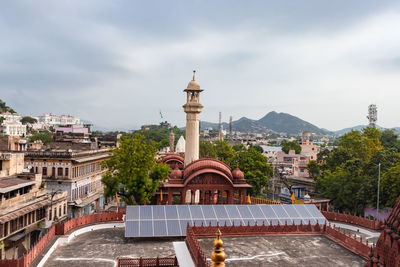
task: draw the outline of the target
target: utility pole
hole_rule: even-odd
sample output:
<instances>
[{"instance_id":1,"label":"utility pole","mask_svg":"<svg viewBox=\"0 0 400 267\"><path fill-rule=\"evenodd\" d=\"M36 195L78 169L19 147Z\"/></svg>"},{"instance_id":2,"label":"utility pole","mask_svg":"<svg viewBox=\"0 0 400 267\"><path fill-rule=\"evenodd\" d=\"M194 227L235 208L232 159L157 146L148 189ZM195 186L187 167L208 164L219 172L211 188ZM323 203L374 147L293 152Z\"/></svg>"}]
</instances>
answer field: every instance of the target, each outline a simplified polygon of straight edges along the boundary
<instances>
[{"instance_id":1,"label":"utility pole","mask_svg":"<svg viewBox=\"0 0 400 267\"><path fill-rule=\"evenodd\" d=\"M381 167L381 163L379 163L378 166L378 183L377 198L377 206L376 219L378 219L379 213L379 201L380 185L380 175Z\"/></svg>"}]
</instances>

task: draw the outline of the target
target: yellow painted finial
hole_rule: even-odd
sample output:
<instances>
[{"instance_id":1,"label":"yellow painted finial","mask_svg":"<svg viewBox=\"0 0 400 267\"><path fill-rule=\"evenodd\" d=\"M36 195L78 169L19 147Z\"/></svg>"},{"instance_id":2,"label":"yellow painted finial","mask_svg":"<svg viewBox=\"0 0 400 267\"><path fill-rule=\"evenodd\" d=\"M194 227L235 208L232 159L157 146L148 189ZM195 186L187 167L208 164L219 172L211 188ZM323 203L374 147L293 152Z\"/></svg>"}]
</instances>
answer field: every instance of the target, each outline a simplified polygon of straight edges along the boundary
<instances>
[{"instance_id":1,"label":"yellow painted finial","mask_svg":"<svg viewBox=\"0 0 400 267\"><path fill-rule=\"evenodd\" d=\"M216 233L216 239L214 242L214 249L212 253L211 252L212 267L221 267L225 266L225 263L224 262L226 258L226 255L223 248L223 242L220 237L221 235L221 233L219 229L218 229Z\"/></svg>"},{"instance_id":2,"label":"yellow painted finial","mask_svg":"<svg viewBox=\"0 0 400 267\"><path fill-rule=\"evenodd\" d=\"M193 70L193 82L195 79L195 74L196 70Z\"/></svg>"}]
</instances>

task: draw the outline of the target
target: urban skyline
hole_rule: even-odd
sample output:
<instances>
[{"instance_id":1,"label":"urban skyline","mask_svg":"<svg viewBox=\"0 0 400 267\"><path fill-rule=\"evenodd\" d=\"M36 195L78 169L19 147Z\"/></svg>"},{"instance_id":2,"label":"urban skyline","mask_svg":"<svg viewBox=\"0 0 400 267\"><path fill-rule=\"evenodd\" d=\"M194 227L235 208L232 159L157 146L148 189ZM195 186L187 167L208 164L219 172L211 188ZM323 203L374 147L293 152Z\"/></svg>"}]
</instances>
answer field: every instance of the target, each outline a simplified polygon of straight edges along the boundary
<instances>
[{"instance_id":1,"label":"urban skyline","mask_svg":"<svg viewBox=\"0 0 400 267\"><path fill-rule=\"evenodd\" d=\"M184 97L182 91L190 77L193 69L197 70L197 79L205 91L202 97L207 105L201 120L217 122L219 110L223 115L223 121L228 121L229 116L238 119L243 116L257 120L272 110L288 113L326 129L335 130L366 123L366 108L371 102L378 105L378 124L388 128L400 126L400 122L396 115L398 93L395 85L399 83L399 55L396 45L400 39L400 34L395 30L400 24L400 5L394 1L379 3L368 1L350 4L343 1L332 3L315 2L304 7L301 3L256 2L251 7L242 2L232 4L225 2L213 3L212 9L205 3L129 3L100 1L83 3L75 2L53 3L47 0L35 5L25 1L4 2L1 12L0 33L8 38L2 43L0 70L0 89L3 99L19 113L37 115L49 112L60 114L69 113L103 127L129 129L148 123L158 123L160 109L169 122L183 127L184 119L180 105Z\"/></svg>"}]
</instances>

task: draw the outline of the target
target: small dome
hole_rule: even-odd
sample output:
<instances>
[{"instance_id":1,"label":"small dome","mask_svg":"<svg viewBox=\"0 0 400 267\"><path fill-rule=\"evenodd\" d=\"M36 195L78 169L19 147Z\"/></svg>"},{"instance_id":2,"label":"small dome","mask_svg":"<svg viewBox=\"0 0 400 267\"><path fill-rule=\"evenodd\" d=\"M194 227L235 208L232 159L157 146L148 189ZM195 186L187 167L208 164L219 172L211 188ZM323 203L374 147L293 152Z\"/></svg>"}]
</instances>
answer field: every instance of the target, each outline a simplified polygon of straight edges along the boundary
<instances>
[{"instance_id":1,"label":"small dome","mask_svg":"<svg viewBox=\"0 0 400 267\"><path fill-rule=\"evenodd\" d=\"M235 170L233 170L232 174L234 179L244 179L244 175L242 171L237 167Z\"/></svg>"},{"instance_id":2,"label":"small dome","mask_svg":"<svg viewBox=\"0 0 400 267\"><path fill-rule=\"evenodd\" d=\"M194 80L192 80L188 83L187 90L200 90L200 86L198 82Z\"/></svg>"},{"instance_id":3,"label":"small dome","mask_svg":"<svg viewBox=\"0 0 400 267\"><path fill-rule=\"evenodd\" d=\"M173 179L181 179L182 177L182 171L177 168L179 167L175 166L175 168L170 174L170 178Z\"/></svg>"}]
</instances>

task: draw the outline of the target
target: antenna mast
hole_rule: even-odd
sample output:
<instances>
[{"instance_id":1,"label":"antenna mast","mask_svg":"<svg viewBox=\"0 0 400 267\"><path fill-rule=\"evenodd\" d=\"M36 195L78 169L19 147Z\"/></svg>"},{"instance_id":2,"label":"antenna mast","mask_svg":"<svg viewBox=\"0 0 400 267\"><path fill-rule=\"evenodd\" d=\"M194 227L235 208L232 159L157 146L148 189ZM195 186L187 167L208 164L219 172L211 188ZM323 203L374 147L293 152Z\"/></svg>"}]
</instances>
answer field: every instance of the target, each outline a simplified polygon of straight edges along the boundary
<instances>
[{"instance_id":1,"label":"antenna mast","mask_svg":"<svg viewBox=\"0 0 400 267\"><path fill-rule=\"evenodd\" d=\"M370 104L368 107L368 115L367 117L369 121L369 126L372 127L376 127L377 117L377 106L374 104Z\"/></svg>"}]
</instances>

